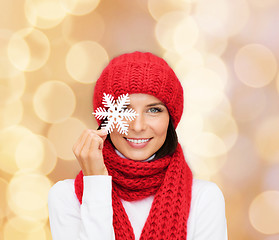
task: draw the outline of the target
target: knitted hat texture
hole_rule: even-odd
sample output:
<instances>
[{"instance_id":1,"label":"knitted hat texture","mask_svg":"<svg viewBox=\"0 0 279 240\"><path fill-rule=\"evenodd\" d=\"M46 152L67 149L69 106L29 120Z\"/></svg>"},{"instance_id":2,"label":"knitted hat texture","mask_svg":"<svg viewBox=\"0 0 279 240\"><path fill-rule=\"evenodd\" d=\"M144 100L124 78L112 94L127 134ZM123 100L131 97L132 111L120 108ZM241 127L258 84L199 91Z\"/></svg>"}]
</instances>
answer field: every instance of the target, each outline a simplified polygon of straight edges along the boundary
<instances>
[{"instance_id":1,"label":"knitted hat texture","mask_svg":"<svg viewBox=\"0 0 279 240\"><path fill-rule=\"evenodd\" d=\"M105 69L103 71L96 83L94 91L93 102L94 111L99 107L103 107L102 104L103 93L110 94L116 99L121 95L126 93L130 94L137 93L149 94L154 96L163 102L167 108L172 119L174 125L176 128L182 116L183 108L183 89L176 75L169 65L161 58L149 52L135 52L124 54L112 59ZM100 125L101 121L97 120Z\"/></svg>"}]
</instances>

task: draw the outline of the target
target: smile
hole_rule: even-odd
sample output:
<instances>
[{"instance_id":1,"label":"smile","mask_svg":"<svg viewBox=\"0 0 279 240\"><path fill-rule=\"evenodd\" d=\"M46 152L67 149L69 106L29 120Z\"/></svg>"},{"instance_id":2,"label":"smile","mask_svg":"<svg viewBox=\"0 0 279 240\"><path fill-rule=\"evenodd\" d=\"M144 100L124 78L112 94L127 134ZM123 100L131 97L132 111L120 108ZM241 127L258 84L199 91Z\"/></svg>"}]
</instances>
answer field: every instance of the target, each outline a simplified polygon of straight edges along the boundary
<instances>
[{"instance_id":1,"label":"smile","mask_svg":"<svg viewBox=\"0 0 279 240\"><path fill-rule=\"evenodd\" d=\"M147 139L134 139L126 138L126 140L132 143L141 144L141 143L145 143L151 140L151 138Z\"/></svg>"}]
</instances>

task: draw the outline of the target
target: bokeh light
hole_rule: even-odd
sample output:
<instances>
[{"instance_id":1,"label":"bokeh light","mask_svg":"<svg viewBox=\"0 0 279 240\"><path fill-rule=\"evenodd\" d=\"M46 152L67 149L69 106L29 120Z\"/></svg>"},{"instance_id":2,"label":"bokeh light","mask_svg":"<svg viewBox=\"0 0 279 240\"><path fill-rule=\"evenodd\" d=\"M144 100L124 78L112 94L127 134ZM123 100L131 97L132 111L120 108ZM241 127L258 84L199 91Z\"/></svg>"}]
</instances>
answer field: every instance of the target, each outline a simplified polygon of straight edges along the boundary
<instances>
[{"instance_id":1,"label":"bokeh light","mask_svg":"<svg viewBox=\"0 0 279 240\"><path fill-rule=\"evenodd\" d=\"M74 160L76 159L72 151L72 147L76 142L84 129L86 129L86 125L84 123L77 119L73 118L70 118L62 122L54 124L49 128L48 135L47 135L49 140L53 143L57 152L57 155L61 158L65 160Z\"/></svg>"},{"instance_id":2,"label":"bokeh light","mask_svg":"<svg viewBox=\"0 0 279 240\"><path fill-rule=\"evenodd\" d=\"M33 103L36 114L45 122L53 123L65 120L70 116L71 116L75 108L76 102L75 95L71 88L65 83L61 81L48 81L39 86L34 96Z\"/></svg>"},{"instance_id":3,"label":"bokeh light","mask_svg":"<svg viewBox=\"0 0 279 240\"><path fill-rule=\"evenodd\" d=\"M66 12L61 6L58 0L25 0L25 4L24 8L26 17L30 23L31 24L36 27L44 29L52 28L59 24L64 18L66 16Z\"/></svg>"},{"instance_id":4,"label":"bokeh light","mask_svg":"<svg viewBox=\"0 0 279 240\"><path fill-rule=\"evenodd\" d=\"M199 35L199 30L197 25L195 21L192 17L185 17L178 25L175 30L174 35L174 40L173 38L175 50L178 52L182 52L186 51L194 46L198 39Z\"/></svg>"},{"instance_id":5,"label":"bokeh light","mask_svg":"<svg viewBox=\"0 0 279 240\"><path fill-rule=\"evenodd\" d=\"M226 79L221 79L218 74L211 70L206 68L196 68L191 71L186 75L185 79L180 79L182 80L182 84L186 90L185 99L186 105L190 108L194 108L202 112L207 112L211 110L217 106L221 102L224 97L223 91L226 83Z\"/></svg>"},{"instance_id":6,"label":"bokeh light","mask_svg":"<svg viewBox=\"0 0 279 240\"><path fill-rule=\"evenodd\" d=\"M210 2L203 0L199 0L197 3L195 16L200 27L205 33L221 37L226 36L231 36L236 34L240 32L248 21L250 15L250 11L249 6L245 0L236 0L232 2L224 0L210 0ZM234 17L237 12L237 18Z\"/></svg>"},{"instance_id":7,"label":"bokeh light","mask_svg":"<svg viewBox=\"0 0 279 240\"><path fill-rule=\"evenodd\" d=\"M225 144L220 137L219 137L213 133L209 132L203 132L200 134L195 138L193 140L192 144L188 145L188 150L189 150L195 154L201 156L211 158L225 154L227 152Z\"/></svg>"},{"instance_id":8,"label":"bokeh light","mask_svg":"<svg viewBox=\"0 0 279 240\"><path fill-rule=\"evenodd\" d=\"M1 106L0 113L0 129L2 129L15 125L19 124L22 119L23 115L23 110L22 101L18 100L11 103L7 104Z\"/></svg>"},{"instance_id":9,"label":"bokeh light","mask_svg":"<svg viewBox=\"0 0 279 240\"><path fill-rule=\"evenodd\" d=\"M43 32L36 29L28 28L23 29L18 31L19 32L14 33L10 40L8 48L8 55L11 62L15 67L22 71L34 71L40 68L45 64L49 57L50 51L50 45L49 41L47 37Z\"/></svg>"},{"instance_id":10,"label":"bokeh light","mask_svg":"<svg viewBox=\"0 0 279 240\"><path fill-rule=\"evenodd\" d=\"M238 77L242 82L248 86L258 88L262 87L270 83L274 78L277 71L277 62L275 57L271 51L266 47L262 45L256 44L251 44L245 46L239 50L235 58L235 70Z\"/></svg>"},{"instance_id":11,"label":"bokeh light","mask_svg":"<svg viewBox=\"0 0 279 240\"><path fill-rule=\"evenodd\" d=\"M84 15L89 13L95 9L98 5L100 1L101 0L59 0L59 1L61 5L66 11L68 13L75 15Z\"/></svg>"},{"instance_id":12,"label":"bokeh light","mask_svg":"<svg viewBox=\"0 0 279 240\"><path fill-rule=\"evenodd\" d=\"M249 211L249 216L252 226L257 230L262 233L267 234L278 234L279 232L278 226L279 218L279 204L278 206L279 198L279 192L277 191L267 191L258 195L253 201L250 206Z\"/></svg>"},{"instance_id":13,"label":"bokeh light","mask_svg":"<svg viewBox=\"0 0 279 240\"><path fill-rule=\"evenodd\" d=\"M156 25L155 32L157 40L162 47L167 50L169 50L176 51L175 46L174 37L176 32L177 26L178 28L183 21L183 20L187 19L188 16L186 12L180 11L172 11L174 12L167 13L161 17L158 21ZM192 43L195 39L196 37L195 35L192 41ZM195 29L195 27L192 28ZM196 30L191 30L194 31Z\"/></svg>"},{"instance_id":14,"label":"bokeh light","mask_svg":"<svg viewBox=\"0 0 279 240\"><path fill-rule=\"evenodd\" d=\"M151 15L155 20L159 20L159 18L168 13L174 11L179 11L183 10L185 13L189 13L192 7L190 3L190 1L182 1L164 0L148 0L148 9Z\"/></svg>"},{"instance_id":15,"label":"bokeh light","mask_svg":"<svg viewBox=\"0 0 279 240\"><path fill-rule=\"evenodd\" d=\"M19 99L23 94L25 89L25 78L24 74L21 73L16 76L7 78L1 78L0 76L0 101L1 105L4 104L8 104L14 102L14 101Z\"/></svg>"},{"instance_id":16,"label":"bokeh light","mask_svg":"<svg viewBox=\"0 0 279 240\"><path fill-rule=\"evenodd\" d=\"M18 168L21 169L26 169L30 170L30 169L34 170L38 168L41 164L43 160L44 152L43 146L41 142L39 137L34 134L30 134L22 139L18 145L16 149L15 156L16 163Z\"/></svg>"},{"instance_id":17,"label":"bokeh light","mask_svg":"<svg viewBox=\"0 0 279 240\"><path fill-rule=\"evenodd\" d=\"M9 221L5 224L3 232L4 238L4 240L13 240L17 239L30 240L39 240L37 239L43 240L47 240L46 235L44 227L44 225L37 221L29 218L25 218L16 216L16 217L9 219Z\"/></svg>"},{"instance_id":18,"label":"bokeh light","mask_svg":"<svg viewBox=\"0 0 279 240\"><path fill-rule=\"evenodd\" d=\"M14 67L9 60L8 49L10 39L13 33L11 30L5 29L0 29L0 72L1 86L4 82L5 85L6 80L4 79L10 78L15 79L13 78L20 74L19 70ZM3 91L1 89L1 97L2 95ZM3 101L3 99L0 100Z\"/></svg>"},{"instance_id":19,"label":"bokeh light","mask_svg":"<svg viewBox=\"0 0 279 240\"><path fill-rule=\"evenodd\" d=\"M256 131L255 143L259 153L262 158L268 162L271 163L279 162L279 116L274 116L267 119L259 125Z\"/></svg>"},{"instance_id":20,"label":"bokeh light","mask_svg":"<svg viewBox=\"0 0 279 240\"><path fill-rule=\"evenodd\" d=\"M108 62L108 56L104 48L99 44L95 42L87 41L79 42L72 46L67 55L66 60L66 66L69 73L74 79L80 82L85 83L90 83L95 82L101 73L102 70Z\"/></svg>"},{"instance_id":21,"label":"bokeh light","mask_svg":"<svg viewBox=\"0 0 279 240\"><path fill-rule=\"evenodd\" d=\"M0 160L1 158L0 165L0 170L1 170L10 174L13 174L18 171L18 168L16 162L15 155L18 145L24 138L29 136L33 133L28 129L22 126L18 126L16 125L4 129L4 130L0 131Z\"/></svg>"},{"instance_id":22,"label":"bokeh light","mask_svg":"<svg viewBox=\"0 0 279 240\"><path fill-rule=\"evenodd\" d=\"M0 200L0 224L3 219L4 218L8 215L8 211L6 199L7 190L8 186L8 182L4 179L0 178L0 193L1 191Z\"/></svg>"},{"instance_id":23,"label":"bokeh light","mask_svg":"<svg viewBox=\"0 0 279 240\"><path fill-rule=\"evenodd\" d=\"M23 172L19 172L10 180L7 193L7 200L9 207L16 215L28 217L32 219L38 220L38 222L45 222L48 217L47 200L48 192L51 186L51 182L46 176L39 174L35 172Z\"/></svg>"}]
</instances>

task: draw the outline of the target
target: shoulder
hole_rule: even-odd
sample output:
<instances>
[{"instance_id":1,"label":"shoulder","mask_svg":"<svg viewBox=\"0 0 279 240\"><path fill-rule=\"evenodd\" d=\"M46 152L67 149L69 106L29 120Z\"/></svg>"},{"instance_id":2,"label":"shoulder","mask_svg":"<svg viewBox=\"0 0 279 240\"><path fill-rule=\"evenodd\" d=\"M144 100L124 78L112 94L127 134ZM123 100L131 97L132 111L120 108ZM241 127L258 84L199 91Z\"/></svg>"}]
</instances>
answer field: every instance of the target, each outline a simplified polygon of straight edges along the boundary
<instances>
[{"instance_id":1,"label":"shoulder","mask_svg":"<svg viewBox=\"0 0 279 240\"><path fill-rule=\"evenodd\" d=\"M225 207L225 200L222 192L219 187L215 183L204 180L195 179L193 180L192 191L192 204L191 204L194 209L194 207L199 208L196 210L200 210L203 211L208 208L212 208L216 210L221 209L219 210L223 210Z\"/></svg>"},{"instance_id":2,"label":"shoulder","mask_svg":"<svg viewBox=\"0 0 279 240\"><path fill-rule=\"evenodd\" d=\"M65 179L67 180L63 180L56 183L52 186L48 194L48 201L49 207L53 207L62 205L67 206L71 205L71 206L75 205L79 206L78 202L79 203L75 193L74 183L74 179Z\"/></svg>"},{"instance_id":3,"label":"shoulder","mask_svg":"<svg viewBox=\"0 0 279 240\"><path fill-rule=\"evenodd\" d=\"M191 211L194 219L198 221L202 221L203 223L208 222L208 224L213 224L213 222L221 222L225 223L226 219L225 214L225 200L222 192L218 186L215 183L203 180L193 179L192 194Z\"/></svg>"},{"instance_id":4,"label":"shoulder","mask_svg":"<svg viewBox=\"0 0 279 240\"><path fill-rule=\"evenodd\" d=\"M214 200L220 199L218 200L224 201L224 198L222 192L218 186L214 183L209 181L197 179L193 179L192 192L192 198L193 198L197 199L206 197L210 199L216 199Z\"/></svg>"},{"instance_id":5,"label":"shoulder","mask_svg":"<svg viewBox=\"0 0 279 240\"><path fill-rule=\"evenodd\" d=\"M189 218L188 220L189 228L189 239L197 239L202 240L206 239L223 240L227 239L227 226L225 212L225 201L221 190L215 183L203 180L194 179L192 187L192 199Z\"/></svg>"}]
</instances>

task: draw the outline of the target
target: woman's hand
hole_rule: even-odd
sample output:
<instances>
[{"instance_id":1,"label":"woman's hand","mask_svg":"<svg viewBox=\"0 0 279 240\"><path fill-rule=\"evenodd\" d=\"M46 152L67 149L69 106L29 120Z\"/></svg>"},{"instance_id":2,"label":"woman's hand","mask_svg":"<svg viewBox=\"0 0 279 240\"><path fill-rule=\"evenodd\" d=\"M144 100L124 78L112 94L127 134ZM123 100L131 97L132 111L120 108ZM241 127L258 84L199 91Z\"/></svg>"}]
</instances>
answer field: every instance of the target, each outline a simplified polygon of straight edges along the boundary
<instances>
[{"instance_id":1,"label":"woman's hand","mask_svg":"<svg viewBox=\"0 0 279 240\"><path fill-rule=\"evenodd\" d=\"M104 142L107 136L106 130L100 129L102 130L94 130L86 129L82 134L76 143L73 147L73 151L75 155L78 160L84 175L108 175L108 172L104 162L102 151Z\"/></svg>"}]
</instances>

